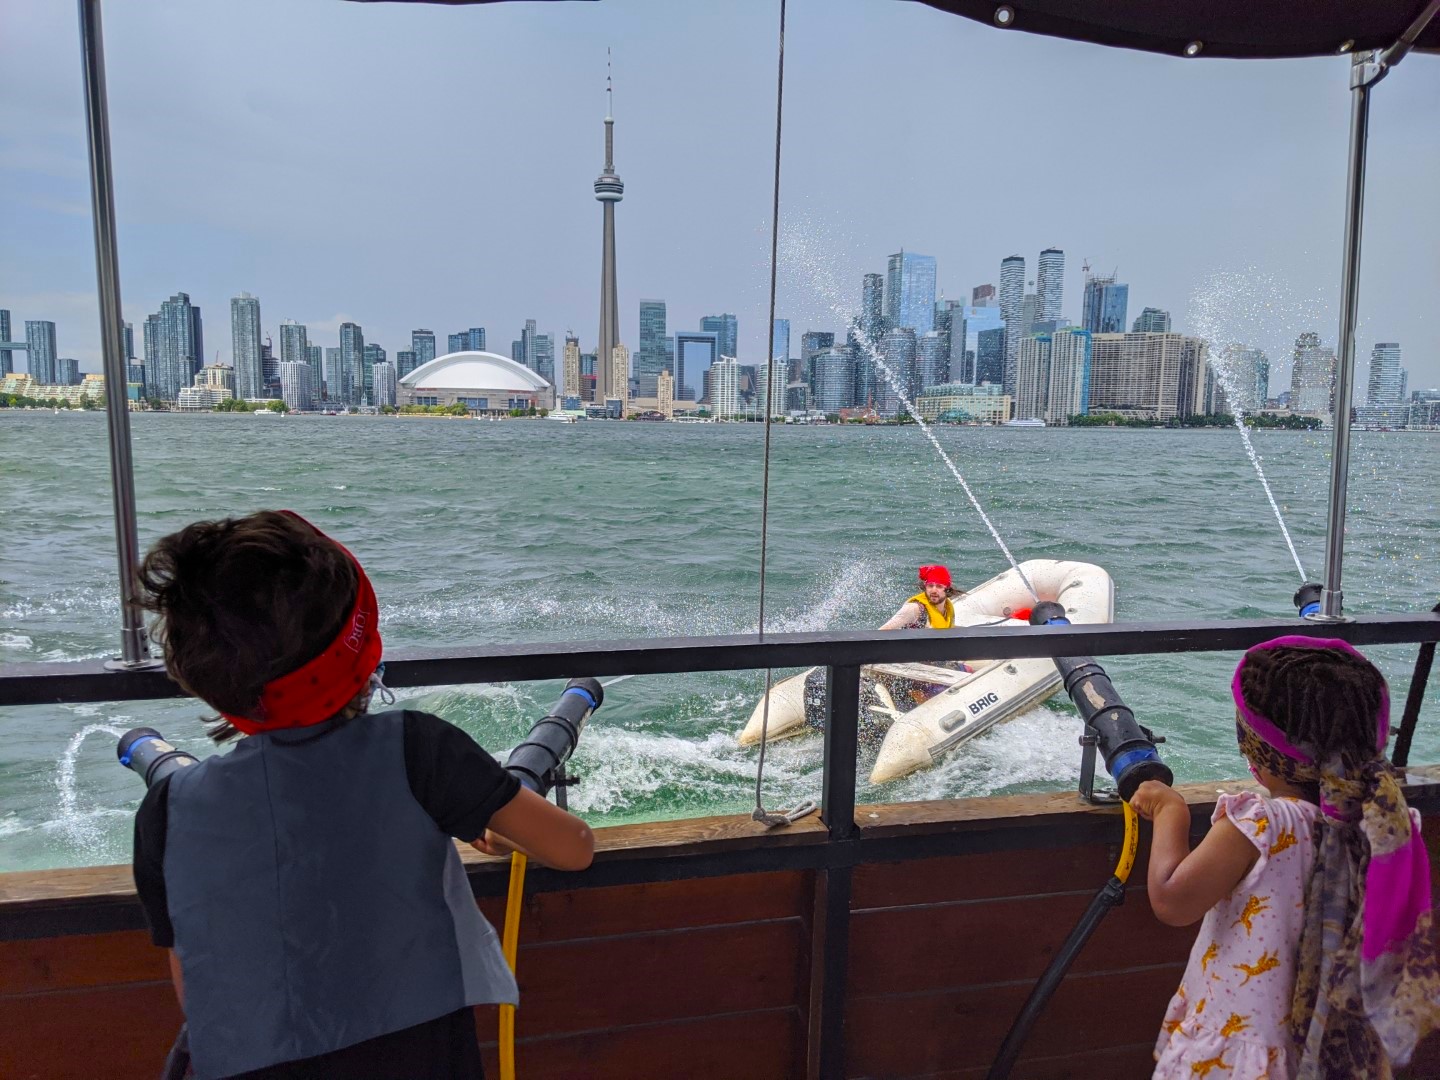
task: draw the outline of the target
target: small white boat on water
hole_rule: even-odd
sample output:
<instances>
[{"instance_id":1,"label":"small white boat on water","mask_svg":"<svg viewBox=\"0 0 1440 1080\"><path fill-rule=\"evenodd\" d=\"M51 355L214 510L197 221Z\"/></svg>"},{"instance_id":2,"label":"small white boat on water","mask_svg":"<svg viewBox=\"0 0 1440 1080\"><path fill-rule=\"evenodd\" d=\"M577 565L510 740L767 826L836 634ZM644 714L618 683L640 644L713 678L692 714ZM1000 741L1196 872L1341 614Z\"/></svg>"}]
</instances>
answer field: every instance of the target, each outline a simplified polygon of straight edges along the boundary
<instances>
[{"instance_id":1,"label":"small white boat on water","mask_svg":"<svg viewBox=\"0 0 1440 1080\"><path fill-rule=\"evenodd\" d=\"M989 660L965 657L969 671L931 663L879 664L862 667L862 719L886 731L869 778L874 784L893 780L930 765L951 749L1040 704L1061 689L1061 681L1052 659ZM1072 624L1110 623L1114 613L1114 584L1108 572L1090 563L1055 560L1029 560L1019 565L1041 599L1062 603ZM954 600L955 626L1027 625L1028 611L1036 602L1013 567ZM785 738L819 730L824 722L815 678L807 695L807 679L821 669L813 669L776 683L769 696L768 740ZM765 701L759 703L738 739L742 746L760 742ZM912 707L907 687L944 688Z\"/></svg>"},{"instance_id":2,"label":"small white boat on water","mask_svg":"<svg viewBox=\"0 0 1440 1080\"><path fill-rule=\"evenodd\" d=\"M1003 421L1002 426L1014 428L1042 428L1046 427L1045 421L1037 418L1020 418Z\"/></svg>"}]
</instances>

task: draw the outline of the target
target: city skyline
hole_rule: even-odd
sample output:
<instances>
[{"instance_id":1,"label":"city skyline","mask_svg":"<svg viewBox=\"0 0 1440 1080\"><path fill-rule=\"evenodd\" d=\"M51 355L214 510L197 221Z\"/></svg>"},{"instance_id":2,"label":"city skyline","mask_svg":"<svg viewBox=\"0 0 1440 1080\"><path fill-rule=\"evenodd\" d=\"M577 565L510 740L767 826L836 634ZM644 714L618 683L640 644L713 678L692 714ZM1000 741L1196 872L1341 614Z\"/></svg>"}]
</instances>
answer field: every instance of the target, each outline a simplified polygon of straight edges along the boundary
<instances>
[{"instance_id":1,"label":"city skyline","mask_svg":"<svg viewBox=\"0 0 1440 1080\"><path fill-rule=\"evenodd\" d=\"M738 314L740 355L753 363L764 354L769 155L773 153L773 44L770 6L672 16L661 5L621 2L555 12L525 5L457 10L295 10L259 1L241 17L224 4L107 11L124 313L135 326L179 288L222 324L230 299L244 290L267 299L267 331L292 318L318 343L334 346L341 323L354 322L395 353L415 326L490 328L492 352L530 317L552 333L595 324L594 223L584 193L593 184L602 41L619 41L617 107L625 120L626 221L618 252L620 340L635 350L639 296L666 296L671 326L689 330L718 310ZM1061 284L1069 318L1078 322L1082 260L1122 269L1132 304L1170 311L1181 331L1193 287L1214 267L1269 266L1309 308L1257 345L1283 366L1298 331L1334 338L1346 94L1342 61L1312 60L1273 65L1166 60L1002 33L915 6L853 2L792 5L781 227L810 216L841 280L857 282L901 247L937 258L937 294L962 298L996 277L1004 255L1025 252L1025 291L1036 291L1036 252L1055 242L1069 254ZM0 156L0 202L15 214L0 283L0 308L60 325L60 353L98 371L98 336L72 12L22 0L14 24L15 56L0 73L1 98L9 154ZM1128 114L1202 149L1181 171L1133 167L1152 151L1107 141L1090 168L1059 175L1041 145L1010 147L1005 125L978 125L968 160L1014 158L1022 174L999 185L984 169L958 172L923 139L933 108L878 115L860 91L834 87L825 55L861 45L876 63L903 58L923 98L973 100L994 115L985 87L1006 64L1034 75L1010 106L1023 112L1048 93L1058 127L1077 124L1084 102L1053 98L1054 86L1083 77L1098 95L1140 81L1146 92ZM1423 238L1440 233L1440 212L1413 185L1440 172L1440 151L1421 107L1440 87L1433 65L1415 65L1391 78L1376 105L1356 375L1376 342L1403 342L1413 385L1440 383L1440 333L1422 302L1440 283ZM423 170L384 170L384 183L339 170L334 139L414 139L468 124L487 153L543 123L548 152L485 171L486 200L478 203L466 148L438 141ZM263 79L247 65L246 49L296 49L276 29L327 34L357 55L370 55L383 28L385 58L424 57L402 79L340 101L326 89L331 60L305 52L304 78ZM496 111L442 63L480 39L496 52L499 74L525 90ZM885 173L826 165L856 125L920 147ZM703 168L674 149L674 133L696 123L725 133L728 160ZM782 287L780 307L799 331L842 328L808 315L815 298ZM703 32L713 48L686 61L644 44ZM194 46L173 69L153 62L180 39ZM173 156L190 164L173 180L153 165ZM236 131L262 150L233 159ZM472 232L483 259L453 240ZM515 225L491 207L519 206ZM538 55L547 61L540 75L525 70Z\"/></svg>"}]
</instances>

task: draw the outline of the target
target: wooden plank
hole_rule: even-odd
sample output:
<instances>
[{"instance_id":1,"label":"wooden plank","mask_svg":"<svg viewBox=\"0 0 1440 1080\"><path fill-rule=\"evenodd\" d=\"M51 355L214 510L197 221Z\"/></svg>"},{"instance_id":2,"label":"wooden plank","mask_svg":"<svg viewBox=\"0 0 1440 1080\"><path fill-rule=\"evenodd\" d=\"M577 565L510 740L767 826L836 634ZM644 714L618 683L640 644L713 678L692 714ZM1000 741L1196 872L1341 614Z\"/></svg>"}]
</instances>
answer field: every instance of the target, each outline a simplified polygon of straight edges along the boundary
<instances>
[{"instance_id":1,"label":"wooden plank","mask_svg":"<svg viewBox=\"0 0 1440 1080\"><path fill-rule=\"evenodd\" d=\"M979 986L933 994L852 997L847 1019L847 1074L854 1076L910 1076L989 1065L1032 986L1029 980L999 985ZM1038 1057L1057 1056L1141 1043L1157 1036L1168 1000L1181 980L1183 963L1097 975L1071 975L1061 985L1034 1028L1027 1050Z\"/></svg>"},{"instance_id":2,"label":"wooden plank","mask_svg":"<svg viewBox=\"0 0 1440 1080\"><path fill-rule=\"evenodd\" d=\"M1039 977L1091 901L1093 892L857 913L852 919L850 985L851 994L904 994ZM1076 973L1131 968L1186 961L1197 929L1166 927L1153 916L1141 886L1127 891L1126 903L1106 916L1071 968Z\"/></svg>"},{"instance_id":3,"label":"wooden plank","mask_svg":"<svg viewBox=\"0 0 1440 1080\"><path fill-rule=\"evenodd\" d=\"M516 1045L516 1073L523 1077L582 1077L586 1080L636 1080L640 1078L702 1077L789 1080L803 1074L803 1023L797 1009L755 1011L661 1024L651 1024L544 1039L521 1038ZM486 1076L500 1075L493 1043L482 1047ZM486 1032L482 1018L480 1031Z\"/></svg>"},{"instance_id":4,"label":"wooden plank","mask_svg":"<svg viewBox=\"0 0 1440 1080\"><path fill-rule=\"evenodd\" d=\"M1091 844L1030 851L1004 851L932 858L904 863L868 863L855 867L854 910L1039 894L1083 888L1092 883L1097 889L1113 871L1119 851L1118 835L1116 845Z\"/></svg>"},{"instance_id":5,"label":"wooden plank","mask_svg":"<svg viewBox=\"0 0 1440 1080\"><path fill-rule=\"evenodd\" d=\"M522 951L516 962L522 1003L517 1015L517 1027L526 1038L606 1028L763 1009L799 1007L805 991L800 975L806 931L801 919L770 922L540 945Z\"/></svg>"},{"instance_id":6,"label":"wooden plank","mask_svg":"<svg viewBox=\"0 0 1440 1080\"><path fill-rule=\"evenodd\" d=\"M10 942L0 946L0 996L170 979L166 951L151 944L148 932L130 931L106 934L82 935Z\"/></svg>"},{"instance_id":7,"label":"wooden plank","mask_svg":"<svg viewBox=\"0 0 1440 1080\"><path fill-rule=\"evenodd\" d=\"M107 1080L155 1080L183 1019L168 978L164 981L7 998L0 1007L0 1076L10 1080L44 1080L103 1077Z\"/></svg>"}]
</instances>

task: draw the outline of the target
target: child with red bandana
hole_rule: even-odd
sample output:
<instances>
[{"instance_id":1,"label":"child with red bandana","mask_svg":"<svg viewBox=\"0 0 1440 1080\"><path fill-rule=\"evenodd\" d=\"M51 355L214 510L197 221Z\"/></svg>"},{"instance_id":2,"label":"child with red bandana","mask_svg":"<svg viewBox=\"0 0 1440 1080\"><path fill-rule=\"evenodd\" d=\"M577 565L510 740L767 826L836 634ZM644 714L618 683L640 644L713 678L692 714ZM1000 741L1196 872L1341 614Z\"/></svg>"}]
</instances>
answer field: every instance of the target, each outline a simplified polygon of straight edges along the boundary
<instances>
[{"instance_id":1,"label":"child with red bandana","mask_svg":"<svg viewBox=\"0 0 1440 1080\"><path fill-rule=\"evenodd\" d=\"M232 750L169 775L149 790L135 818L134 874L154 942L169 949L172 975L187 1021L195 1077L298 1078L481 1077L473 1005L517 1000L517 991L493 930L478 912L452 837L493 855L517 848L560 870L589 865L594 840L583 822L522 787L467 734L437 717L405 709L368 714L381 654L378 603L364 570L344 548L292 512L263 512L236 519L195 523L159 541L145 557L139 578L171 678L219 713L210 734L218 743L241 737Z\"/></svg>"}]
</instances>

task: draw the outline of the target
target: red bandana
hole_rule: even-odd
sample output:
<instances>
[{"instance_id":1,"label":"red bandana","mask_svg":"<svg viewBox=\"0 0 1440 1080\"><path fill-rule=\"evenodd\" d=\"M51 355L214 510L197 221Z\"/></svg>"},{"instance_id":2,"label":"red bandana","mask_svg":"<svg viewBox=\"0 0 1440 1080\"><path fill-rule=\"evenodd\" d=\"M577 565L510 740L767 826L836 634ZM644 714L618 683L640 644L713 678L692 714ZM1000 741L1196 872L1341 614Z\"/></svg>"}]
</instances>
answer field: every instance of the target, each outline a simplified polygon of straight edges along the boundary
<instances>
[{"instance_id":1,"label":"red bandana","mask_svg":"<svg viewBox=\"0 0 1440 1080\"><path fill-rule=\"evenodd\" d=\"M381 660L382 643L378 628L378 605L374 590L361 565L347 549L337 543L354 565L358 579L355 603L337 638L324 651L297 670L266 683L258 706L249 717L223 714L232 725L246 735L315 725L331 718L365 688ZM282 511L303 522L299 515Z\"/></svg>"}]
</instances>

